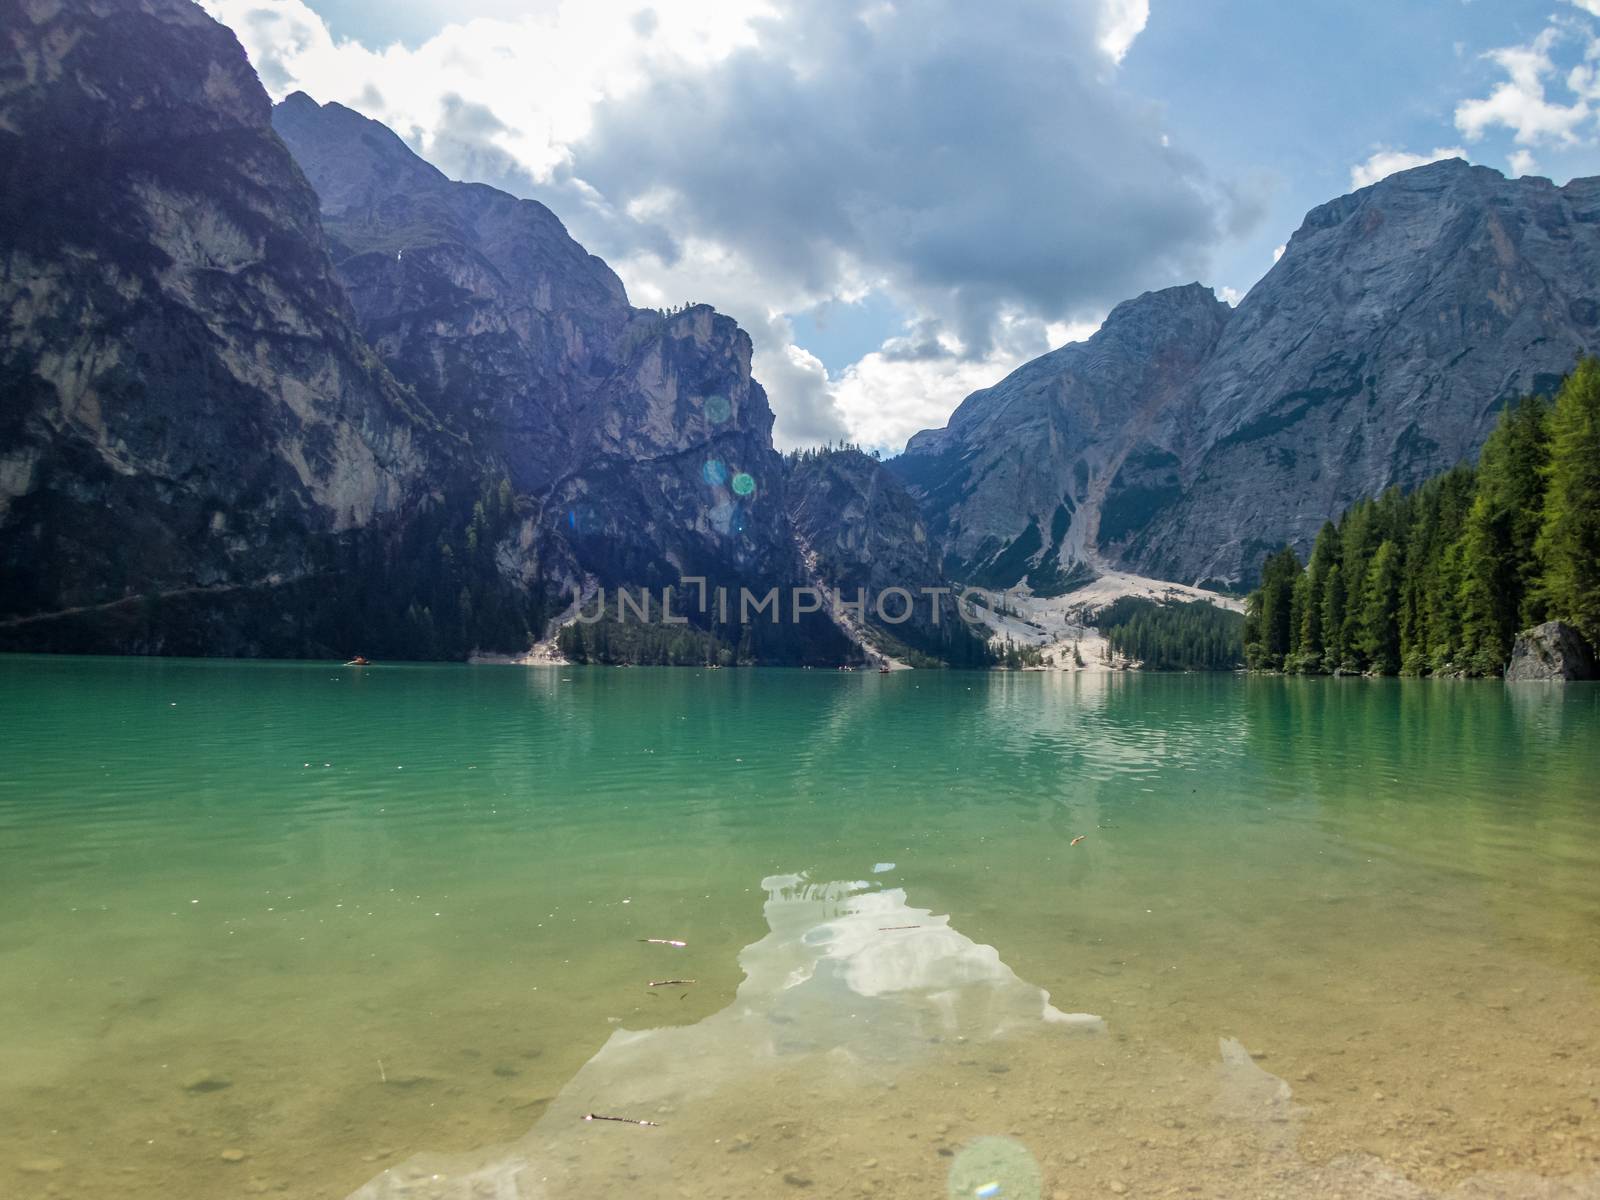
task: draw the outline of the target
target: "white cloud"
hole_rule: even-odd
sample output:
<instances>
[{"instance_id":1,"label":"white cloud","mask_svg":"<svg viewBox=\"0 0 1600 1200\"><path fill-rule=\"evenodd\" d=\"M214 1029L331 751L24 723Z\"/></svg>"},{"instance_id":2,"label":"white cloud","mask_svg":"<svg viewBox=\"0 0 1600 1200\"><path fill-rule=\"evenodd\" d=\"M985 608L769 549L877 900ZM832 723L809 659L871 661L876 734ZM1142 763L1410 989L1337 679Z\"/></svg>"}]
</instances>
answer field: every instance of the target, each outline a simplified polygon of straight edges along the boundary
<instances>
[{"instance_id":1,"label":"white cloud","mask_svg":"<svg viewBox=\"0 0 1600 1200\"><path fill-rule=\"evenodd\" d=\"M1286 244L1281 244L1274 248L1273 253L1273 259L1274 263L1278 262L1282 257L1286 251Z\"/></svg>"},{"instance_id":2,"label":"white cloud","mask_svg":"<svg viewBox=\"0 0 1600 1200\"><path fill-rule=\"evenodd\" d=\"M512 18L480 17L443 25L436 35L413 49L398 43L376 51L354 40L335 39L320 16L301 0L202 0L209 13L234 30L274 99L299 89L321 102L337 101L385 123L429 157L452 98L489 110L500 124L492 141L538 181L546 180L570 159L570 147L590 131L595 107L607 97L628 95L664 70L705 67L756 41L755 24L772 10L765 0L654 0L655 22L638 22L639 0L555 0Z\"/></svg>"},{"instance_id":3,"label":"white cloud","mask_svg":"<svg viewBox=\"0 0 1600 1200\"><path fill-rule=\"evenodd\" d=\"M1122 61L1134 41L1146 26L1149 16L1149 0L1103 0L1098 31L1098 44L1101 50L1118 63Z\"/></svg>"},{"instance_id":4,"label":"white cloud","mask_svg":"<svg viewBox=\"0 0 1600 1200\"><path fill-rule=\"evenodd\" d=\"M752 371L767 391L775 414L773 437L776 447L783 450L848 440L860 436L849 424L837 401L836 390L823 363L803 348L792 343L792 333L787 336L769 336L762 339L753 358Z\"/></svg>"},{"instance_id":5,"label":"white cloud","mask_svg":"<svg viewBox=\"0 0 1600 1200\"><path fill-rule=\"evenodd\" d=\"M1455 125L1469 141L1480 141L1488 129L1497 127L1511 130L1517 144L1528 145L1577 141L1577 130L1593 115L1588 102L1582 96L1567 106L1548 99L1544 81L1556 71L1550 52L1565 34L1559 26L1550 26L1527 45L1507 47L1491 51L1485 56L1505 71L1509 79L1496 85L1487 97L1463 101L1455 111Z\"/></svg>"},{"instance_id":6,"label":"white cloud","mask_svg":"<svg viewBox=\"0 0 1600 1200\"><path fill-rule=\"evenodd\" d=\"M1600 16L1600 0L1570 0L1575 6L1595 16Z\"/></svg>"},{"instance_id":7,"label":"white cloud","mask_svg":"<svg viewBox=\"0 0 1600 1200\"><path fill-rule=\"evenodd\" d=\"M1351 190L1366 187L1394 173L1449 158L1468 158L1468 152L1460 146L1438 147L1425 155L1389 149L1381 149L1373 154L1364 162L1353 166L1350 171ZM1274 256L1275 261L1281 254L1284 247L1280 247Z\"/></svg>"},{"instance_id":8,"label":"white cloud","mask_svg":"<svg viewBox=\"0 0 1600 1200\"><path fill-rule=\"evenodd\" d=\"M938 359L897 359L875 350L847 368L833 389L836 403L856 440L891 453L899 452L908 438L919 430L943 425L950 412L971 392L994 384L1027 359L998 350L980 360Z\"/></svg>"},{"instance_id":9,"label":"white cloud","mask_svg":"<svg viewBox=\"0 0 1600 1200\"><path fill-rule=\"evenodd\" d=\"M1221 286L1216 291L1218 298L1231 306L1237 306L1244 296L1239 290L1230 286Z\"/></svg>"},{"instance_id":10,"label":"white cloud","mask_svg":"<svg viewBox=\"0 0 1600 1200\"><path fill-rule=\"evenodd\" d=\"M1536 174L1538 167L1534 156L1529 150L1519 149L1508 154L1508 162L1512 178Z\"/></svg>"},{"instance_id":11,"label":"white cloud","mask_svg":"<svg viewBox=\"0 0 1600 1200\"><path fill-rule=\"evenodd\" d=\"M334 36L305 0L201 0L237 33L275 98L299 89L381 120L445 172L546 201L590 250L608 259L638 305L708 302L735 317L753 336L756 374L771 393L780 444L792 445L845 436L886 446L946 417L957 401L1124 296L1204 273L1212 245L1252 224L1257 207L1163 137L1158 111L1119 90L1116 68L1149 21L1149 0L1000 0L981 9L956 0L860 5L840 0L656 0L556 0L449 23L421 44L372 47ZM816 358L796 346L784 314L877 290L948 343L941 353L917 360L890 346L831 379Z\"/></svg>"},{"instance_id":12,"label":"white cloud","mask_svg":"<svg viewBox=\"0 0 1600 1200\"><path fill-rule=\"evenodd\" d=\"M909 436L923 429L941 426L958 403L974 391L994 385L1019 366L1049 349L1089 338L1101 327L1103 316L1072 322L1041 324L1019 313L1004 313L995 345L981 357L963 356L961 347L946 334L935 334L930 328L887 341L883 347L862 357L830 384L832 400L857 441L892 454L900 452Z\"/></svg>"},{"instance_id":13,"label":"white cloud","mask_svg":"<svg viewBox=\"0 0 1600 1200\"><path fill-rule=\"evenodd\" d=\"M1065 323L1051 323L1046 328L1046 340L1049 348L1054 349L1069 343L1085 341L1096 333L1103 323L1104 317L1100 316L1092 319Z\"/></svg>"}]
</instances>

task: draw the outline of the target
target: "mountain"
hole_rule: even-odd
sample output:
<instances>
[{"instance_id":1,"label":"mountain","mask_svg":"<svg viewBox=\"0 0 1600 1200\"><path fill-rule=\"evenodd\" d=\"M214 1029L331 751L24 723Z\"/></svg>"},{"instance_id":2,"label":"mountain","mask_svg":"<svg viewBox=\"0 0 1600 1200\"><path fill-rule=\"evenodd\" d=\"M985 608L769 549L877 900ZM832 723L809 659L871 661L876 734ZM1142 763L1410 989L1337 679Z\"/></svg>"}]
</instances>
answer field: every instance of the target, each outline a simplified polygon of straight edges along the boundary
<instances>
[{"instance_id":1,"label":"mountain","mask_svg":"<svg viewBox=\"0 0 1600 1200\"><path fill-rule=\"evenodd\" d=\"M1094 339L1047 354L963 403L946 429L917 435L891 467L912 485L933 526L943 531L953 570L1011 576L1020 561L1049 578L1061 563L1107 563L1162 578L1236 586L1253 580L1265 551L1288 541L1304 554L1323 521L1390 485L1409 487L1477 452L1505 401L1524 392L1548 392L1581 354L1600 346L1600 179L1579 179L1559 188L1540 178L1509 180L1492 170L1451 159L1400 173L1311 211L1272 270L1231 313L1213 300L1214 328L1194 314L1193 287L1154 294L1131 303L1149 310L1148 345L1172 367L1152 381L1148 357L1119 354L1130 306L1117 308ZM1066 464L1072 507L1047 530L1043 515ZM1143 401L1130 419L1130 396Z\"/></svg>"},{"instance_id":2,"label":"mountain","mask_svg":"<svg viewBox=\"0 0 1600 1200\"><path fill-rule=\"evenodd\" d=\"M431 465L444 451L438 423L424 404L393 380L363 339L322 240L315 198L271 128L269 103L232 34L184 0L39 5L5 0L0 63L0 376L0 642L47 648L213 648L215 652L286 652L300 641L275 619L306 601L304 585L325 573L331 552L354 531L385 527L430 488ZM229 620L171 621L175 642L149 628L154 608L165 600L169 611L211 601Z\"/></svg>"},{"instance_id":3,"label":"mountain","mask_svg":"<svg viewBox=\"0 0 1600 1200\"><path fill-rule=\"evenodd\" d=\"M783 463L771 446L772 410L750 371L751 342L732 320L698 304L669 313L631 308L616 274L578 245L543 205L444 178L380 124L297 95L274 111L235 38L188 0L73 0L46 6L3 1L8 37L0 47L0 183L0 396L0 647L25 649L458 658L473 649L521 651L578 592L662 587L689 575L760 591L802 584L807 575L788 520ZM767 661L836 661L849 642L821 615L751 633L740 651Z\"/></svg>"},{"instance_id":4,"label":"mountain","mask_svg":"<svg viewBox=\"0 0 1600 1200\"><path fill-rule=\"evenodd\" d=\"M915 491L945 552L949 572L965 582L991 587L1011 587L1026 577L1036 594L1054 594L1090 577L1101 535L1107 489L1123 468L1129 452L1169 418L1184 391L1213 350L1231 314L1227 305L1197 284L1150 293L1117 306L1094 336L1082 343L1069 344L1020 367L996 385L967 397L942 430L919 432L891 468ZM1109 512L1120 533L1125 505Z\"/></svg>"},{"instance_id":5,"label":"mountain","mask_svg":"<svg viewBox=\"0 0 1600 1200\"><path fill-rule=\"evenodd\" d=\"M1405 172L1312 211L1272 270L1234 310L1197 284L1147 294L1117 307L1094 337L1047 354L965 400L944 429L921 433L888 465L850 450L780 459L745 332L703 304L662 311L633 308L619 279L539 203L445 178L381 124L297 93L273 109L233 36L188 0L0 0L0 400L0 649L460 658L475 649L520 652L580 595L676 585L686 577L757 594L812 584L870 593L968 583L1057 595L1111 569L1231 587L1251 582L1264 551L1288 539L1304 553L1323 520L1387 485L1409 486L1475 453L1507 398L1551 387L1600 334L1600 180L1515 180L1453 160ZM861 636L890 654L976 662L982 650L923 605L909 624L821 615L738 630L690 608L699 630L639 635L660 653L781 662L837 662Z\"/></svg>"},{"instance_id":6,"label":"mountain","mask_svg":"<svg viewBox=\"0 0 1600 1200\"><path fill-rule=\"evenodd\" d=\"M856 633L887 656L922 661L934 659L955 665L976 665L989 661L982 640L961 619L955 598L938 592L949 589L937 543L928 533L917 504L899 480L882 463L854 448L801 451L788 457L789 515L814 577L830 592L837 590L843 602L864 601L861 614L842 613Z\"/></svg>"},{"instance_id":7,"label":"mountain","mask_svg":"<svg viewBox=\"0 0 1600 1200\"><path fill-rule=\"evenodd\" d=\"M750 376L751 342L732 320L701 304L668 313L631 307L615 273L575 242L549 208L487 186L451 181L415 155L391 130L348 109L294 94L275 108L272 121L317 193L337 272L353 303L361 330L392 372L467 438L477 459L504 474L536 514L530 533L544 548L544 578L571 592L587 586L662 588L689 576L758 592L801 585L805 572L788 521L784 471L771 442L773 416L764 391ZM762 656L832 658L846 648L832 624L816 616L778 633L767 629L756 638Z\"/></svg>"}]
</instances>

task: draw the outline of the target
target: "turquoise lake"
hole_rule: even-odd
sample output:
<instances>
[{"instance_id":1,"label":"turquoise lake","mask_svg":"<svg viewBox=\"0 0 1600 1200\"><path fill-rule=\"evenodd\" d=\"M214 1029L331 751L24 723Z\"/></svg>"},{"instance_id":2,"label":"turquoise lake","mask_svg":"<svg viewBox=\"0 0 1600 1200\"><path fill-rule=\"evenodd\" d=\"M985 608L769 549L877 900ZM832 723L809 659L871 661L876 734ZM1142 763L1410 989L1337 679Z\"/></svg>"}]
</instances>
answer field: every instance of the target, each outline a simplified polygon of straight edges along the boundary
<instances>
[{"instance_id":1,"label":"turquoise lake","mask_svg":"<svg viewBox=\"0 0 1600 1200\"><path fill-rule=\"evenodd\" d=\"M0 1196L185 1200L255 1194L313 1197L907 1197L1600 1195L1600 686L1100 674L469 667L0 657Z\"/></svg>"}]
</instances>

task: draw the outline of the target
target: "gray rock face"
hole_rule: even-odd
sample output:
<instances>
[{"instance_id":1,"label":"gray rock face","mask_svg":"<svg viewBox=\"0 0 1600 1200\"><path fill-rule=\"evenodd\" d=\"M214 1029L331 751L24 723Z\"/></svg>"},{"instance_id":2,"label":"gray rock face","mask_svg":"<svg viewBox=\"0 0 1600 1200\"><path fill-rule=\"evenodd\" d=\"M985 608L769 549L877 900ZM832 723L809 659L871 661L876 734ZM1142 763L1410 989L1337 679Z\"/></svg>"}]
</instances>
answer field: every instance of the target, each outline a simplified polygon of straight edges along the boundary
<instances>
[{"instance_id":1,"label":"gray rock face","mask_svg":"<svg viewBox=\"0 0 1600 1200\"><path fill-rule=\"evenodd\" d=\"M1594 653L1577 631L1563 622L1551 621L1518 633L1514 643L1511 660L1505 672L1506 682L1595 680L1600 677Z\"/></svg>"},{"instance_id":2,"label":"gray rock face","mask_svg":"<svg viewBox=\"0 0 1600 1200\"><path fill-rule=\"evenodd\" d=\"M611 351L633 316L620 281L603 262L582 250L547 207L485 187L452 182L418 157L388 128L334 103L322 106L298 92L273 108L272 123L320 198L322 224L363 333L392 370L449 421L473 435L479 451L504 457L515 489L528 494L548 487L571 462L574 425L599 408L615 367Z\"/></svg>"},{"instance_id":3,"label":"gray rock face","mask_svg":"<svg viewBox=\"0 0 1600 1200\"><path fill-rule=\"evenodd\" d=\"M935 527L947 518L952 552L968 562L987 536L1013 536L1037 518L1050 493L1035 486L1040 458L1076 460L1084 435L1063 437L1061 431L1100 427L1112 431L1083 468L1088 479L1102 479L1098 523L1074 520L1071 537L1086 536L1080 559L1092 561L1096 553L1140 573L1190 582L1250 583L1266 551L1288 541L1304 555L1322 522L1389 485L1409 486L1476 454L1507 398L1552 388L1580 354L1600 345L1600 179L1575 180L1561 189L1542 179L1507 180L1495 171L1451 160L1404 172L1311 211L1277 264L1206 341L1202 327L1172 348L1172 372L1151 383L1137 378L1150 364L1135 352L1090 374L1086 360L1111 339L1120 308L1096 338L1029 363L1003 384L970 397L946 430L915 437L894 467L917 485ZM1004 418L1024 377L1051 400L1015 423ZM1010 473L1017 498L1007 506L1004 487L985 486L995 470ZM1136 419L1127 419L1131 397L1149 398Z\"/></svg>"},{"instance_id":4,"label":"gray rock face","mask_svg":"<svg viewBox=\"0 0 1600 1200\"><path fill-rule=\"evenodd\" d=\"M1026 577L1036 593L1059 591L1097 564L1099 546L1116 540L1152 499L1127 492L1107 509L1107 491L1134 453L1137 467L1159 481L1172 456L1150 446L1152 440L1169 440L1173 410L1229 323L1231 310L1207 289L1195 284L1148 294L1118 306L1089 341L1067 345L1023 366L993 387L968 396L943 430L918 433L891 467L913 489L946 553L950 573L970 582L1005 588ZM1156 482L1156 501L1176 485Z\"/></svg>"},{"instance_id":5,"label":"gray rock face","mask_svg":"<svg viewBox=\"0 0 1600 1200\"><path fill-rule=\"evenodd\" d=\"M391 378L361 338L324 246L314 197L271 129L269 103L232 34L185 0L20 4L0 4L6 35L0 46L0 276L0 621L73 608L96 610L139 596L230 594L235 606L316 573L318 540L389 522L425 489L436 424L428 410ZM248 652L257 643L247 635L221 645Z\"/></svg>"},{"instance_id":6,"label":"gray rock face","mask_svg":"<svg viewBox=\"0 0 1600 1200\"><path fill-rule=\"evenodd\" d=\"M581 573L608 585L664 585L690 574L760 587L796 583L802 571L788 528L781 461L771 447L772 415L765 394L750 375L751 341L731 320L699 305L670 314L631 308L616 274L577 244L547 207L480 185L452 182L416 156L388 129L336 104L320 105L298 93L276 107L273 122L318 193L339 273L354 304L362 330L393 372L470 441L474 455L497 466L536 509L532 543L542 547L547 571Z\"/></svg>"},{"instance_id":7,"label":"gray rock face","mask_svg":"<svg viewBox=\"0 0 1600 1200\"><path fill-rule=\"evenodd\" d=\"M922 590L947 588L938 545L928 532L917 504L897 478L878 461L855 449L803 453L790 461L788 486L789 512L796 534L818 577L849 602L865 597L867 637L893 656L903 652L902 646L962 666L982 658L982 642L963 625L954 598ZM914 602L908 610L903 597L884 593L896 587L912 594Z\"/></svg>"},{"instance_id":8,"label":"gray rock face","mask_svg":"<svg viewBox=\"0 0 1600 1200\"><path fill-rule=\"evenodd\" d=\"M1170 447L1180 460L1183 495L1134 536L1123 557L1138 569L1187 580L1251 578L1266 551L1288 541L1304 555L1323 521L1390 485L1411 486L1476 454L1505 401L1529 391L1550 391L1583 352L1600 344L1600 179L1581 179L1559 189L1542 179L1507 180L1496 171L1451 160L1404 172L1312 211L1273 270L1247 296L1189 393Z\"/></svg>"},{"instance_id":9,"label":"gray rock face","mask_svg":"<svg viewBox=\"0 0 1600 1200\"><path fill-rule=\"evenodd\" d=\"M273 109L234 37L187 0L0 1L7 35L0 48L0 345L0 645L14 649L450 657L474 648L522 650L576 582L658 587L690 574L756 588L799 584L804 570L787 521L782 462L771 447L772 412L750 373L751 342L733 321L699 305L668 314L632 309L615 274L573 241L549 209L484 187L448 182L385 129L346 110L295 96L276 115L305 173L273 127ZM820 619L751 636L749 653L768 660L830 659L846 646L833 625Z\"/></svg>"}]
</instances>

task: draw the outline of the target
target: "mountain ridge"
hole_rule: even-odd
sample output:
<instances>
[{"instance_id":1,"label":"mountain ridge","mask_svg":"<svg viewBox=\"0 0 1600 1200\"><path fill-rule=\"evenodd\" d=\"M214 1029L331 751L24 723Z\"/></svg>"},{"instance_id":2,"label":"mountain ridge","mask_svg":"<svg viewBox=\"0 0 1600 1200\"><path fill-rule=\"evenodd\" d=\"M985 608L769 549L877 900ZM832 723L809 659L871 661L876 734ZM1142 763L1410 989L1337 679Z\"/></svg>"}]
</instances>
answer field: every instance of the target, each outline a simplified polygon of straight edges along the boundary
<instances>
[{"instance_id":1,"label":"mountain ridge","mask_svg":"<svg viewBox=\"0 0 1600 1200\"><path fill-rule=\"evenodd\" d=\"M1249 582L1263 552L1287 540L1304 550L1320 524L1361 496L1413 484L1475 452L1509 396L1550 388L1600 334L1600 180L1514 180L1458 160L1411 169L1310 210L1272 270L1233 308L1197 282L1145 293L1116 306L1093 337L1052 350L966 398L942 429L921 432L887 465L852 453L787 463L773 450L771 404L751 372L752 342L734 320L701 304L666 312L633 307L619 278L539 202L444 176L381 123L298 92L272 106L233 35L186 0L69 0L47 7L5 2L17 32L0 50L0 69L22 83L0 96L0 380L7 403L0 411L0 644L13 648L301 655L362 646L386 655L521 651L572 598L601 588L678 586L685 576L758 591L811 584L942 587L949 581L1060 597L1099 575L1123 573L1233 588ZM790 627L742 631L740 661L837 662L864 633L818 615ZM922 628L922 649L951 649L944 631Z\"/></svg>"},{"instance_id":2,"label":"mountain ridge","mask_svg":"<svg viewBox=\"0 0 1600 1200\"><path fill-rule=\"evenodd\" d=\"M783 464L771 445L772 410L750 373L751 341L732 319L699 305L668 313L631 308L620 280L541 204L442 176L378 123L300 95L275 111L232 33L186 0L20 6L0 66L22 84L1 97L5 231L0 237L0 372L6 385L0 477L0 645L15 649L262 655L463 657L474 649L524 651L568 595L598 586L658 587L695 574L765 587L798 584L806 575L787 520ZM837 661L850 644L825 617L750 633L739 653L760 661Z\"/></svg>"},{"instance_id":3,"label":"mountain ridge","mask_svg":"<svg viewBox=\"0 0 1600 1200\"><path fill-rule=\"evenodd\" d=\"M788 523L784 470L771 442L773 416L764 391L751 375L751 341L733 320L702 304L667 313L632 307L615 272L576 242L546 206L484 185L452 181L422 161L389 129L338 104L320 104L299 92L274 107L274 124L318 194L336 265L364 334L392 372L471 437L475 453L501 471L536 510L522 536L541 547L544 574L572 592L596 585L667 587L688 576L758 588L798 586L806 575ZM819 617L796 629L757 635L772 655L787 641L838 650L837 632Z\"/></svg>"},{"instance_id":4,"label":"mountain ridge","mask_svg":"<svg viewBox=\"0 0 1600 1200\"><path fill-rule=\"evenodd\" d=\"M1083 439L1058 448L1040 469L1049 488L1071 484L1064 472L1087 453L1081 473L1115 463L1098 504L1099 524L1080 526L1027 557L1037 567L1055 555L1091 566L1104 563L1156 577L1233 587L1249 582L1264 552L1288 540L1304 552L1321 523L1361 497L1394 485L1408 487L1477 452L1504 402L1525 391L1548 391L1600 337L1600 179L1576 179L1559 188L1543 179L1508 180L1498 172L1455 159L1413 168L1310 210L1273 268L1220 324L1214 341L1140 429L1126 424L1111 444ZM993 419L993 388L969 396L944 430L917 434L891 466L914 487L933 526L957 528L948 545L957 573L972 566L969 509L976 506L989 536L1018 538L1039 521L1037 500L1007 506L966 487L951 463L973 452L963 433ZM1099 386L1062 347L1018 369L1002 385L1043 369L1042 389L1081 395L1088 412L1057 414L1056 421L1088 426L1121 409L1136 364L1122 363ZM994 427L984 454L1028 460L1034 448ZM1118 324L1109 318L1085 348Z\"/></svg>"},{"instance_id":5,"label":"mountain ridge","mask_svg":"<svg viewBox=\"0 0 1600 1200\"><path fill-rule=\"evenodd\" d=\"M270 106L235 38L197 8L177 0L146 0L136 5L15 6L0 53L0 71L26 84L0 95L0 385L7 399L0 417L0 572L7 580L0 606L7 618L58 610L97 611L130 595L203 597L213 587L267 611L285 601L263 594L317 576L344 535L384 525L428 491L427 462L442 450L434 415L386 372L360 336L322 239L315 200L270 127ZM181 636L245 653L282 645L264 613L266 628L236 633L215 619ZM46 646L77 649L98 644L94 632L79 628L41 633ZM148 644L149 633L120 628L112 644ZM283 347L279 364L262 359L263 339Z\"/></svg>"},{"instance_id":6,"label":"mountain ridge","mask_svg":"<svg viewBox=\"0 0 1600 1200\"><path fill-rule=\"evenodd\" d=\"M1208 289L1195 283L1146 293L1116 306L1096 334L1034 360L963 402L945 430L919 433L889 465L919 497L945 547L950 573L988 586L1009 587L1025 578L1041 594L1062 590L1101 565L1096 546L1106 492L1141 431L1161 420L1232 318L1232 310Z\"/></svg>"}]
</instances>

